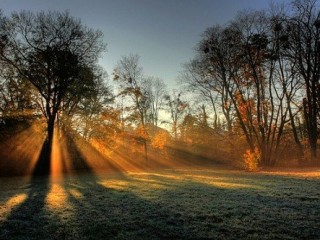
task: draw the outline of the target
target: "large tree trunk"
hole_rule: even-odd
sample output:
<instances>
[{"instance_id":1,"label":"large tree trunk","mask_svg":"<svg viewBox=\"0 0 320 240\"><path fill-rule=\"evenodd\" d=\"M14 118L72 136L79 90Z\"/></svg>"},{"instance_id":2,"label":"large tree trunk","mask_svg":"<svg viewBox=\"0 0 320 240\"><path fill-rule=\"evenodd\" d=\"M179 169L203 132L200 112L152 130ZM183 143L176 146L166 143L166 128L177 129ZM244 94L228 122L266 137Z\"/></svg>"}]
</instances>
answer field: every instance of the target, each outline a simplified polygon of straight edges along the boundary
<instances>
[{"instance_id":1,"label":"large tree trunk","mask_svg":"<svg viewBox=\"0 0 320 240\"><path fill-rule=\"evenodd\" d=\"M48 160L46 161L50 162L51 158L52 147L54 131L54 127L55 117L53 116L48 119L47 128L47 141L48 147L47 151L48 149L47 156Z\"/></svg>"},{"instance_id":2,"label":"large tree trunk","mask_svg":"<svg viewBox=\"0 0 320 240\"><path fill-rule=\"evenodd\" d=\"M307 131L309 147L311 155L311 164L317 165L317 122L316 113L314 109L312 108L316 108L315 103L314 105L312 101L308 101L306 97L303 101L303 105L304 115Z\"/></svg>"},{"instance_id":3,"label":"large tree trunk","mask_svg":"<svg viewBox=\"0 0 320 240\"><path fill-rule=\"evenodd\" d=\"M53 140L54 131L54 127L55 117L50 117L47 121L47 135L42 147L38 160L35 166L33 171L33 175L48 175L50 174L52 146Z\"/></svg>"}]
</instances>

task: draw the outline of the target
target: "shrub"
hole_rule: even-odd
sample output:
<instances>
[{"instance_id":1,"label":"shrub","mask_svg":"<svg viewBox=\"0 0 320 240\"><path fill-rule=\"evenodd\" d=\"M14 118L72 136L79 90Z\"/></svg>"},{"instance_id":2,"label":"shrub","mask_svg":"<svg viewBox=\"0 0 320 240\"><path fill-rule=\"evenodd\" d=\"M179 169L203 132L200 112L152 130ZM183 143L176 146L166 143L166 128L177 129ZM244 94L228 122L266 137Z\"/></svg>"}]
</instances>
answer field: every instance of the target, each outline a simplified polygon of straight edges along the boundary
<instances>
[{"instance_id":1,"label":"shrub","mask_svg":"<svg viewBox=\"0 0 320 240\"><path fill-rule=\"evenodd\" d=\"M249 171L257 171L258 169L260 158L260 152L258 148L256 147L253 152L251 149L246 150L246 151L243 156L243 161L245 169Z\"/></svg>"}]
</instances>

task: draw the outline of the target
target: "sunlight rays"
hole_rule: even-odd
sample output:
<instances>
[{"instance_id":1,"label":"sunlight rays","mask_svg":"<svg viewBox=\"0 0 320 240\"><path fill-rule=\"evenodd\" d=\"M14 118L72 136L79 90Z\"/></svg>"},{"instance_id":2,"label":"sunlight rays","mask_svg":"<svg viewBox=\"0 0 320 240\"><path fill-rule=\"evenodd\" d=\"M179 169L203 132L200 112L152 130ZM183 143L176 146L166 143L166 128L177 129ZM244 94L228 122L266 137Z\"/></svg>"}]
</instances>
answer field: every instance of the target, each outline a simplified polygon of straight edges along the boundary
<instances>
[{"instance_id":1,"label":"sunlight rays","mask_svg":"<svg viewBox=\"0 0 320 240\"><path fill-rule=\"evenodd\" d=\"M113 146L112 150L103 147L93 139L90 143L92 149L86 152L81 149L80 150L87 162L92 168L92 169L96 169L99 165L94 161L91 155L95 152L99 153L104 159L106 161L112 166L118 170L125 173L132 171L142 172L151 169L156 169L175 168L184 166L190 167L196 164L189 161L189 162L181 158L170 158L166 150L160 149L154 149L150 146L148 146L148 157L146 160L143 145L135 144L130 144L125 141L118 141L117 146ZM106 163L102 163L100 166L106 165Z\"/></svg>"},{"instance_id":2,"label":"sunlight rays","mask_svg":"<svg viewBox=\"0 0 320 240\"><path fill-rule=\"evenodd\" d=\"M62 131L55 129L53 138L53 142L51 156L51 177L53 178L61 176L63 174L68 173L72 173L74 169L73 168L69 151L66 146L67 142L65 137Z\"/></svg>"},{"instance_id":3,"label":"sunlight rays","mask_svg":"<svg viewBox=\"0 0 320 240\"><path fill-rule=\"evenodd\" d=\"M145 158L143 145L135 144L130 144L125 141L117 141L116 145L111 148L107 148L105 145L94 139L90 140L89 144L80 139L75 139L61 131L55 130L51 156L51 177L58 177L65 173L71 173L76 171L76 169L85 169L96 174L107 171L113 171L127 173L132 171L139 172L143 172L152 169L160 169L184 167L191 167L195 165L195 162L184 159L182 156L174 158L168 157L168 154L163 154L168 150L162 150L152 149L150 145L148 148L148 159Z\"/></svg>"},{"instance_id":4,"label":"sunlight rays","mask_svg":"<svg viewBox=\"0 0 320 240\"><path fill-rule=\"evenodd\" d=\"M161 169L183 167L190 167L194 165L194 162L183 159L183 156L171 157L166 153L170 149L154 149L148 144L148 160L145 157L143 145L139 144L130 144L130 142L123 140L118 140L115 145L109 148L93 139L89 143L79 138L74 137L71 133L66 132L56 126L54 132L52 143L50 166L50 174L51 178L61 177L62 175L74 173L79 170L83 170L96 173L96 174L107 171L120 172L126 173L132 171L142 172L152 169ZM16 172L25 175L31 175L34 171L40 156L41 148L44 144L44 132L39 126L33 125L8 139L5 144L0 154L3 159L8 159L11 165L12 172ZM171 150L174 147L170 146Z\"/></svg>"},{"instance_id":5,"label":"sunlight rays","mask_svg":"<svg viewBox=\"0 0 320 240\"><path fill-rule=\"evenodd\" d=\"M22 175L26 175L31 174L36 164L40 154L41 148L44 142L44 139L38 126L32 125L26 129L12 136L6 140L2 146L0 153L2 160L6 160L7 167L9 167L9 171L16 173L21 173Z\"/></svg>"},{"instance_id":6,"label":"sunlight rays","mask_svg":"<svg viewBox=\"0 0 320 240\"><path fill-rule=\"evenodd\" d=\"M92 147L103 156L104 156L106 161L107 161L113 166L120 171L125 173L131 171L140 171L146 168L147 162L143 160L136 158L130 158L130 156L134 156L138 157L138 150L135 145L125 147L122 142L118 142L116 147L115 145L113 151L107 151L99 145L94 141L92 141ZM131 152L135 152L137 154L133 155L131 153ZM92 162L91 165L95 165Z\"/></svg>"}]
</instances>

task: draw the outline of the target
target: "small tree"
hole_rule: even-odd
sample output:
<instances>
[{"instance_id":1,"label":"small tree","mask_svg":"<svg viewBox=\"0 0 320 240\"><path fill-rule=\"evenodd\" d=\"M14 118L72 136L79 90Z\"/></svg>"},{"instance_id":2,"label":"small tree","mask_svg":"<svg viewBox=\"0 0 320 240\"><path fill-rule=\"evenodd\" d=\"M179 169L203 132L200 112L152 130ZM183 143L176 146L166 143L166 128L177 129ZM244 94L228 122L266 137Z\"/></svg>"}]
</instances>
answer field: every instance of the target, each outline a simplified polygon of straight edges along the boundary
<instances>
[{"instance_id":1,"label":"small tree","mask_svg":"<svg viewBox=\"0 0 320 240\"><path fill-rule=\"evenodd\" d=\"M146 128L147 112L150 103L149 98L148 92L144 88L143 84L143 80L142 67L139 66L139 55L130 55L122 58L118 63L114 70L114 80L118 81L120 88L119 95L128 96L131 100L133 104L133 109L134 111L132 116L137 116L138 124L141 126L138 126L139 139L142 139L143 141L145 153L145 158L148 159L147 142L147 133Z\"/></svg>"},{"instance_id":2,"label":"small tree","mask_svg":"<svg viewBox=\"0 0 320 240\"><path fill-rule=\"evenodd\" d=\"M174 137L175 140L177 140L178 136L178 125L179 121L182 117L185 110L188 106L188 104L180 99L181 95L179 92L178 96L173 90L172 96L168 95L165 96L165 99L167 103L168 109L170 115L172 127L172 133Z\"/></svg>"}]
</instances>

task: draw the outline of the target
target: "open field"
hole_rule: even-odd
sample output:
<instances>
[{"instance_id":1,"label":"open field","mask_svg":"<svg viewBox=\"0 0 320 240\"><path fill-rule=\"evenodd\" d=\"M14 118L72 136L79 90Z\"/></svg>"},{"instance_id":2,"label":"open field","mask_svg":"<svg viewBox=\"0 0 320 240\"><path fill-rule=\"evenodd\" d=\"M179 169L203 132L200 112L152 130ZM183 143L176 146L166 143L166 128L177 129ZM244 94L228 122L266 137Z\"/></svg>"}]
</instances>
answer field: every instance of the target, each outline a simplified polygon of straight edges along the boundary
<instances>
[{"instance_id":1,"label":"open field","mask_svg":"<svg viewBox=\"0 0 320 240\"><path fill-rule=\"evenodd\" d=\"M228 170L200 169L177 169L170 170L118 173L96 175L88 173L70 176L58 179L38 178L33 179L21 178L2 178L0 188L0 239L160 239L320 239L320 171L284 174L280 172L272 173L250 173Z\"/></svg>"}]
</instances>

